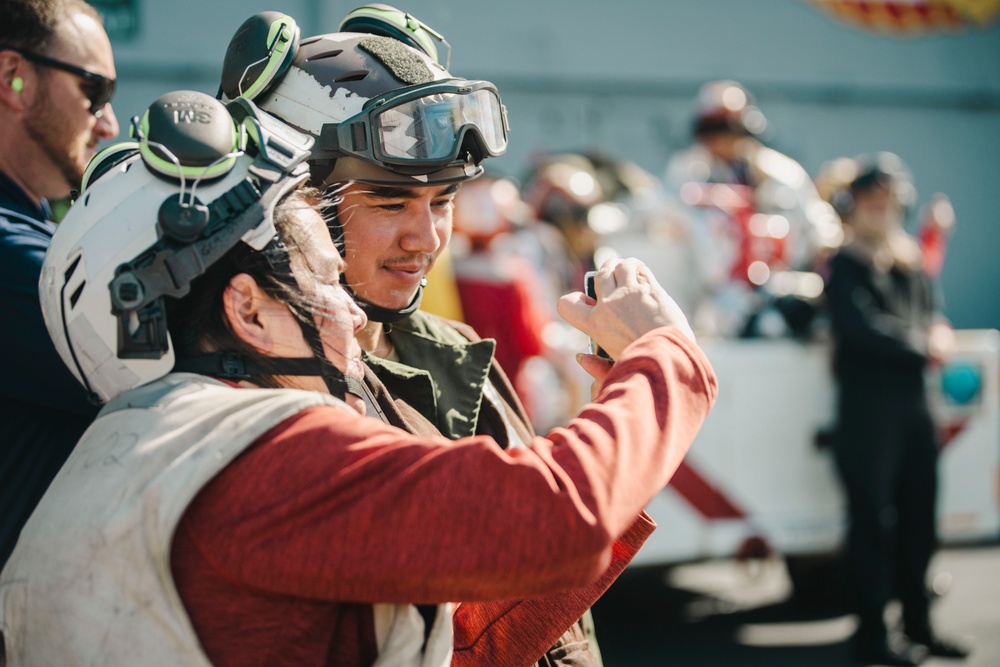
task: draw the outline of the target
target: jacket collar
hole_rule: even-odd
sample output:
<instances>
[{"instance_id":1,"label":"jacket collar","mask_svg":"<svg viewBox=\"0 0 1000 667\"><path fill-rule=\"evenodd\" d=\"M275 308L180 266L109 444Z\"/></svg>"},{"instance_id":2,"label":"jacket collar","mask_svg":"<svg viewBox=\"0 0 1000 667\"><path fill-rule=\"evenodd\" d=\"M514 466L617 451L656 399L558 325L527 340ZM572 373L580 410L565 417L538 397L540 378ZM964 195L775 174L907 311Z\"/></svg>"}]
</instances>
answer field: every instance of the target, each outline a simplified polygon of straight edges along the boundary
<instances>
[{"instance_id":1,"label":"jacket collar","mask_svg":"<svg viewBox=\"0 0 1000 667\"><path fill-rule=\"evenodd\" d=\"M451 439L474 435L482 406L483 392L491 366L495 345L493 340L470 341L446 324L418 313L393 325L392 342L399 357L399 362L365 355L365 361L394 396L401 398L436 424L441 434ZM413 367L410 363L419 363L420 368Z\"/></svg>"},{"instance_id":2,"label":"jacket collar","mask_svg":"<svg viewBox=\"0 0 1000 667\"><path fill-rule=\"evenodd\" d=\"M4 173L0 171L0 206L31 219L41 221L51 220L51 213L43 199L42 205L36 205L18 185Z\"/></svg>"}]
</instances>

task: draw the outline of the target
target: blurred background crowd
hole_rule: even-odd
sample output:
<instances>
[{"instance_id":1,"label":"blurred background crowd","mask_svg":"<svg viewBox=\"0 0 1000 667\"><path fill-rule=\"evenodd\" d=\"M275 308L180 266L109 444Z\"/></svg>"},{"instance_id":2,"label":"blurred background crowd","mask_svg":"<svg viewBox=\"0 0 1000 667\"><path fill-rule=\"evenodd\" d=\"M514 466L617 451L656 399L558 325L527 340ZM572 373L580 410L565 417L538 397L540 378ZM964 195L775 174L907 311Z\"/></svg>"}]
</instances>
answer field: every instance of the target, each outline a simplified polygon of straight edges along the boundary
<instances>
[{"instance_id":1,"label":"blurred background crowd","mask_svg":"<svg viewBox=\"0 0 1000 667\"><path fill-rule=\"evenodd\" d=\"M825 263L845 239L837 206L858 155L896 154L906 230L922 246L929 271L939 280L947 317L958 328L1000 327L1000 304L984 302L977 287L999 277L988 250L1000 234L986 177L1000 141L1000 72L994 67L1000 32L994 20L1000 3L918 0L857 3L831 0L668 2L628 2L624 8L597 1L489 4L415 0L404 8L439 30L451 45L451 71L497 82L511 118L511 146L486 178L463 189L456 213L455 243L431 278L425 308L471 323L482 335L498 338L502 365L517 381L540 429L559 422L584 399L573 356L587 344L561 325L553 312L556 295L581 288L583 272L611 256L639 256L685 309L700 336L823 338L826 330L821 298ZM154 3L137 0L95 2L105 16L119 64L118 114L126 119L164 89L198 86L213 94L225 38L248 12L274 8L298 17L309 33L330 30L353 3L289 0L267 3ZM947 240L960 262L943 263ZM950 237L957 210L960 232Z\"/></svg>"}]
</instances>

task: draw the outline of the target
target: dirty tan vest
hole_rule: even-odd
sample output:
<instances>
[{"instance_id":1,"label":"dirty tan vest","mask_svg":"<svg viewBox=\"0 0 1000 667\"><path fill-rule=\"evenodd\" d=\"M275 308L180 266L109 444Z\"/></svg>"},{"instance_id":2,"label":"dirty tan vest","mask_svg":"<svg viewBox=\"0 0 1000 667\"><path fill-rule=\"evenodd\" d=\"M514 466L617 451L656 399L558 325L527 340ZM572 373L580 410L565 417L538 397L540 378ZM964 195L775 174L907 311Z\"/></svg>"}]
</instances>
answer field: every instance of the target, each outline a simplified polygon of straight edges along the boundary
<instances>
[{"instance_id":1,"label":"dirty tan vest","mask_svg":"<svg viewBox=\"0 0 1000 667\"><path fill-rule=\"evenodd\" d=\"M201 488L248 446L275 425L311 406L328 405L349 410L343 402L324 394L295 390L237 389L200 375L175 374L128 392L109 403L82 438L21 533L18 545L0 576L0 624L8 667L72 666L210 667L175 587L170 568L171 539L182 514ZM380 666L441 667L450 663L453 647L450 605L442 605L425 647L423 618L413 605L376 604L373 609Z\"/></svg>"}]
</instances>

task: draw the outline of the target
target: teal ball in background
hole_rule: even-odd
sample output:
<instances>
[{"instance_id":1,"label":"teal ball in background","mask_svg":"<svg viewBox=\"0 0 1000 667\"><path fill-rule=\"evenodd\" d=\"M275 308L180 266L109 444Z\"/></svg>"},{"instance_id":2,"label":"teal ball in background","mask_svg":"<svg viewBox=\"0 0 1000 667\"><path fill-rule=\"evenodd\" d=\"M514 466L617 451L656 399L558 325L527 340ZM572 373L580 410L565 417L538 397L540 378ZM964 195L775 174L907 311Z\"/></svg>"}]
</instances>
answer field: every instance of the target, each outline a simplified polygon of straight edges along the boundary
<instances>
[{"instance_id":1,"label":"teal ball in background","mask_svg":"<svg viewBox=\"0 0 1000 667\"><path fill-rule=\"evenodd\" d=\"M982 383L982 372L977 366L970 363L961 362L946 365L941 371L941 391L950 402L961 405L967 404L976 398L980 391Z\"/></svg>"}]
</instances>

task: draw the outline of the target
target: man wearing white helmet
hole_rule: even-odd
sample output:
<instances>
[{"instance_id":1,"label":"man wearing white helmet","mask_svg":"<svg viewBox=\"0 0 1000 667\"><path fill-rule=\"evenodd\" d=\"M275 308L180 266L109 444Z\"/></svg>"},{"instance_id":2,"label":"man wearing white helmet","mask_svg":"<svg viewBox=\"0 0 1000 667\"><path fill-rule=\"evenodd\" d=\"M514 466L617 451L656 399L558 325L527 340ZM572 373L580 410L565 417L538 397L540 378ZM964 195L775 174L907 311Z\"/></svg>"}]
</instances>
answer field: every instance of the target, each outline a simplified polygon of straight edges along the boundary
<instances>
[{"instance_id":1,"label":"man wearing white helmet","mask_svg":"<svg viewBox=\"0 0 1000 667\"><path fill-rule=\"evenodd\" d=\"M0 653L10 665L202 666L525 665L535 661L617 576L653 527L634 518L671 477L714 399L717 382L678 308L642 264L631 259L607 264L596 275L596 302L577 292L560 300L560 312L618 360L610 370L588 355L583 362L598 379L594 400L571 425L507 452L491 437L422 438L363 415L359 333L367 319L338 282L344 265L324 223L315 191L303 188L309 139L271 122L243 99L229 105L242 122L236 127L218 100L182 90L158 98L136 128L138 142L110 149L93 163L80 198L54 236L40 286L46 324L67 367L106 405L43 498L0 577Z\"/></svg>"},{"instance_id":2,"label":"man wearing white helmet","mask_svg":"<svg viewBox=\"0 0 1000 667\"><path fill-rule=\"evenodd\" d=\"M342 32L301 39L293 18L273 11L256 14L241 25L228 47L219 91L227 100L245 96L284 122L316 139L309 161L314 183L335 192L338 204L331 211L331 229L347 261L344 282L368 316L369 324L358 336L365 358L372 412L412 433L456 438L488 434L505 448L524 445L534 436L529 417L494 354L495 341L481 339L470 327L419 311L425 277L450 242L454 196L462 182L483 174L483 160L504 154L507 144L507 114L494 84L455 77L437 60L440 36L412 16L385 5L368 5L351 12L341 25ZM573 626L546 659L555 664L601 664L588 613L584 623Z\"/></svg>"}]
</instances>

